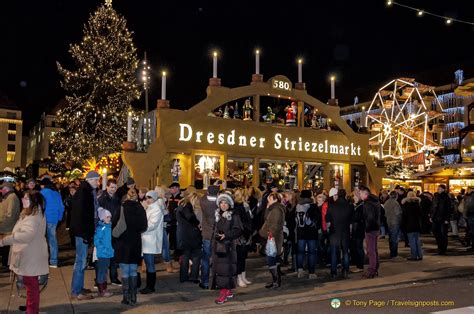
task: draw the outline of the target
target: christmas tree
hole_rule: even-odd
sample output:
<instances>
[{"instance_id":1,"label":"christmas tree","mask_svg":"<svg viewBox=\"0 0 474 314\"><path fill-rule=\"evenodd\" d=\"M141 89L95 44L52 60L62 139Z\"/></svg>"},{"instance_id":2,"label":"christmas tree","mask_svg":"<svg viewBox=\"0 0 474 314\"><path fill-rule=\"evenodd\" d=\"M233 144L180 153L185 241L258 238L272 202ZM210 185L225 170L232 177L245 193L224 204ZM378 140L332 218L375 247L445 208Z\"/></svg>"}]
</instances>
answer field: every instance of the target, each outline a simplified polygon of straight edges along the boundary
<instances>
[{"instance_id":1,"label":"christmas tree","mask_svg":"<svg viewBox=\"0 0 474 314\"><path fill-rule=\"evenodd\" d=\"M60 131L52 137L53 153L57 162L77 162L82 163L86 160L93 158L99 159L102 157L121 150L121 144L126 136L127 116L131 108L131 102L140 97L140 91L136 83L136 72L138 65L138 61L135 48L132 41L132 33L127 28L125 18L119 15L112 7L111 0L106 0L90 17L84 28L84 36L80 43L70 45L69 51L76 65L77 70L67 70L57 63L59 72L62 77L61 85L66 92L67 105L58 110L56 120Z\"/></svg>"}]
</instances>

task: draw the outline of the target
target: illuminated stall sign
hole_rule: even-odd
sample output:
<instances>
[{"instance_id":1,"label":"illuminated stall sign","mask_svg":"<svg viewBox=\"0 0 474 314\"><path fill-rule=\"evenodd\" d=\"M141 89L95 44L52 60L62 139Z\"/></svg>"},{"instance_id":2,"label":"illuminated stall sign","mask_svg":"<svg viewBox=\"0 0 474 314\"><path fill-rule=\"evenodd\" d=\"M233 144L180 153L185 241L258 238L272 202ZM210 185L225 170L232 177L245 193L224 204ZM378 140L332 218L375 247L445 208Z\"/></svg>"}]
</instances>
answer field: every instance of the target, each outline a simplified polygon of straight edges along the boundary
<instances>
[{"instance_id":1,"label":"illuminated stall sign","mask_svg":"<svg viewBox=\"0 0 474 314\"><path fill-rule=\"evenodd\" d=\"M179 123L179 136L178 140L181 142L188 142L213 144L233 146L248 147L262 150L269 146L276 150L319 153L350 156L361 156L361 147L352 143L348 145L342 145L330 142L326 139L322 139L318 142L307 140L300 136L293 138L288 137L279 132L274 133L274 135L271 139L261 136L250 136L237 134L235 129L225 132L204 132L199 130L195 131L190 124L183 123Z\"/></svg>"}]
</instances>

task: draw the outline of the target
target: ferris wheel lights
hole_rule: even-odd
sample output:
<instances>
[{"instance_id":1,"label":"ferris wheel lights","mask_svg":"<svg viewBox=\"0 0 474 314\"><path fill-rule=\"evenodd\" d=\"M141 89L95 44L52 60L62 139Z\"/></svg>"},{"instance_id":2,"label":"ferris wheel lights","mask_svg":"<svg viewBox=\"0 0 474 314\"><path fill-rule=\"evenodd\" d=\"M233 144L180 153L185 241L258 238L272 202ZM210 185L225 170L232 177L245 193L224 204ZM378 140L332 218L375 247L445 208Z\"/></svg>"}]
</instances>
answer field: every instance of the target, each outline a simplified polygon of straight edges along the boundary
<instances>
[{"instance_id":1,"label":"ferris wheel lights","mask_svg":"<svg viewBox=\"0 0 474 314\"><path fill-rule=\"evenodd\" d=\"M474 151L474 145L472 145L471 148L472 151Z\"/></svg>"},{"instance_id":2,"label":"ferris wheel lights","mask_svg":"<svg viewBox=\"0 0 474 314\"><path fill-rule=\"evenodd\" d=\"M418 10L417 14L419 17L423 16L424 13L423 10Z\"/></svg>"},{"instance_id":3,"label":"ferris wheel lights","mask_svg":"<svg viewBox=\"0 0 474 314\"><path fill-rule=\"evenodd\" d=\"M451 18L447 18L449 19L446 19L446 24L449 25L452 23L452 19Z\"/></svg>"},{"instance_id":4,"label":"ferris wheel lights","mask_svg":"<svg viewBox=\"0 0 474 314\"><path fill-rule=\"evenodd\" d=\"M391 6L392 5L392 1L390 0L388 0L386 3L387 6Z\"/></svg>"}]
</instances>

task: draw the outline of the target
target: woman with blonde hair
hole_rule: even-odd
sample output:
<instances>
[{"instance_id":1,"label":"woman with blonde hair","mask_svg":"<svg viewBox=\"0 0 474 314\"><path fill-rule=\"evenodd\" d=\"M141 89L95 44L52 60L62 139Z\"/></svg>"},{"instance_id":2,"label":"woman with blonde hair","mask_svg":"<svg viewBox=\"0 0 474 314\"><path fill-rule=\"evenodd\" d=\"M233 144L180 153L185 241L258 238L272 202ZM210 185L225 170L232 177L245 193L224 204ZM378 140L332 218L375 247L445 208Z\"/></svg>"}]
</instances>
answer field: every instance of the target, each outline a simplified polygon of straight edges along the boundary
<instances>
[{"instance_id":1,"label":"woman with blonde hair","mask_svg":"<svg viewBox=\"0 0 474 314\"><path fill-rule=\"evenodd\" d=\"M240 219L243 227L242 234L237 240L236 250L237 254L237 285L240 287L246 287L251 283L246 277L246 269L245 265L248 254L249 247L251 242L252 228L252 215L249 204L247 202L247 192L242 188L237 188L234 192L234 215L237 215Z\"/></svg>"},{"instance_id":2,"label":"woman with blonde hair","mask_svg":"<svg viewBox=\"0 0 474 314\"><path fill-rule=\"evenodd\" d=\"M198 279L200 266L202 242L202 236L200 228L200 222L196 214L195 210L199 203L199 195L194 192L186 193L186 197L179 201L176 212L177 226L177 248L181 251L180 264L180 282L185 282L190 281L195 283L199 283ZM192 261L191 273L189 273L189 262L190 258Z\"/></svg>"},{"instance_id":3,"label":"woman with blonde hair","mask_svg":"<svg viewBox=\"0 0 474 314\"><path fill-rule=\"evenodd\" d=\"M44 214L44 200L41 194L37 191L27 191L21 200L23 209L18 220L13 229L11 235L6 236L0 240L0 247L7 246L11 246L10 263L10 270L14 272L18 277L22 277L26 290L26 313L39 313L40 295L38 276L49 274L48 261L48 248L45 237L46 229L46 222Z\"/></svg>"}]
</instances>

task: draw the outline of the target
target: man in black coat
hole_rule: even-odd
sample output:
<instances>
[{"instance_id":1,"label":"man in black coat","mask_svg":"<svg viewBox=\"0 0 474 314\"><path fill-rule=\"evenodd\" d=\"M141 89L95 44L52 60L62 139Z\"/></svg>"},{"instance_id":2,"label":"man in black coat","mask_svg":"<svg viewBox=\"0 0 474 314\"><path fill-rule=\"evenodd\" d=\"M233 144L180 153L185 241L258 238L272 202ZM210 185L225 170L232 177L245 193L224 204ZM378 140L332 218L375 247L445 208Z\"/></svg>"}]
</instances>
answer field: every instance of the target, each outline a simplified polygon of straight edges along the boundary
<instances>
[{"instance_id":1,"label":"man in black coat","mask_svg":"<svg viewBox=\"0 0 474 314\"><path fill-rule=\"evenodd\" d=\"M331 250L331 274L332 278L335 278L337 274L337 257L342 250L343 277L347 279L349 268L349 253L348 253L350 238L350 230L354 212L353 206L346 200L346 191L342 189L338 191L334 188L332 188L329 194L333 199L329 201L328 210L326 216L326 221L328 225Z\"/></svg>"},{"instance_id":2,"label":"man in black coat","mask_svg":"<svg viewBox=\"0 0 474 314\"><path fill-rule=\"evenodd\" d=\"M179 201L183 198L181 194L180 184L174 181L169 187L168 207L167 208L170 216L164 218L167 223L167 230L169 237L169 250L174 249L173 256L175 261L178 261L181 254L177 246L177 229L176 210L178 206Z\"/></svg>"},{"instance_id":3,"label":"man in black coat","mask_svg":"<svg viewBox=\"0 0 474 314\"><path fill-rule=\"evenodd\" d=\"M117 187L117 183L115 179L111 179L107 181L107 185L105 193L101 194L98 200L99 206L108 210L112 215L112 228L114 228L118 221L120 216L120 212L121 204L120 199L116 196ZM118 278L117 267L118 269L118 264L115 263L115 259L111 257L109 267L110 273L110 277L112 285L120 286L122 284ZM114 238L112 238L112 242L114 243Z\"/></svg>"},{"instance_id":4,"label":"man in black coat","mask_svg":"<svg viewBox=\"0 0 474 314\"><path fill-rule=\"evenodd\" d=\"M85 294L84 285L84 273L86 265L88 245L92 242L95 230L95 219L97 210L99 206L96 194L96 190L99 184L99 174L94 171L89 171L86 176L85 181L81 182L75 197L72 202L71 221L71 229L75 237L76 247L76 254L71 287L71 296L78 301L92 299L92 296Z\"/></svg>"},{"instance_id":5,"label":"man in black coat","mask_svg":"<svg viewBox=\"0 0 474 314\"><path fill-rule=\"evenodd\" d=\"M379 258L377 244L378 237L381 224L381 206L379 200L375 195L371 194L369 189L364 186L360 186L360 196L363 202L363 211L365 223L365 235L369 265L368 272L363 276L367 278L373 278L378 275L379 263Z\"/></svg>"},{"instance_id":6,"label":"man in black coat","mask_svg":"<svg viewBox=\"0 0 474 314\"><path fill-rule=\"evenodd\" d=\"M446 186L442 184L438 186L438 193L435 197L433 201L431 213L431 217L433 232L434 236L435 236L438 248L438 253L441 255L446 255L447 248L448 244L448 228L453 206L452 207L452 202L446 190Z\"/></svg>"}]
</instances>

